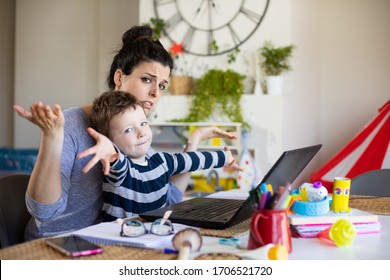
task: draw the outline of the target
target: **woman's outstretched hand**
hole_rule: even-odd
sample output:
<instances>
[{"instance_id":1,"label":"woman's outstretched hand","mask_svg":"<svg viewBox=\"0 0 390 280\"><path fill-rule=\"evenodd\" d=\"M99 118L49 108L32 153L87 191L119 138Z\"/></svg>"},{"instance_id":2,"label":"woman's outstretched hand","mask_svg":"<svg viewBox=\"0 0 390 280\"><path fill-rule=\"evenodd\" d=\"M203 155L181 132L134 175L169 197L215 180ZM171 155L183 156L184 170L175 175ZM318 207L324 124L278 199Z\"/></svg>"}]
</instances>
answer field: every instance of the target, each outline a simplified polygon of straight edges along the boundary
<instances>
[{"instance_id":1,"label":"woman's outstretched hand","mask_svg":"<svg viewBox=\"0 0 390 280\"><path fill-rule=\"evenodd\" d=\"M99 133L92 128L88 128L87 130L90 135L96 140L96 145L84 151L77 155L77 158L83 158L90 155L94 155L93 157L87 164L83 169L83 172L86 173L95 165L100 161L102 162L104 169L104 174L108 176L110 168L110 163L114 161L118 158L118 154L112 142L105 136Z\"/></svg>"},{"instance_id":2,"label":"woman's outstretched hand","mask_svg":"<svg viewBox=\"0 0 390 280\"><path fill-rule=\"evenodd\" d=\"M56 104L53 109L48 105L45 105L40 101L30 106L30 112L26 110L22 107L18 105L13 106L14 110L18 113L18 115L27 120L31 122L41 128L42 132L47 135L52 134L58 132L63 132L64 122L64 117L60 105Z\"/></svg>"},{"instance_id":3,"label":"woman's outstretched hand","mask_svg":"<svg viewBox=\"0 0 390 280\"><path fill-rule=\"evenodd\" d=\"M194 143L198 144L201 141L207 139L218 138L237 139L239 133L235 132L230 132L226 131L214 126L210 126L208 127L202 127L198 128L192 132L188 140L188 143Z\"/></svg>"}]
</instances>

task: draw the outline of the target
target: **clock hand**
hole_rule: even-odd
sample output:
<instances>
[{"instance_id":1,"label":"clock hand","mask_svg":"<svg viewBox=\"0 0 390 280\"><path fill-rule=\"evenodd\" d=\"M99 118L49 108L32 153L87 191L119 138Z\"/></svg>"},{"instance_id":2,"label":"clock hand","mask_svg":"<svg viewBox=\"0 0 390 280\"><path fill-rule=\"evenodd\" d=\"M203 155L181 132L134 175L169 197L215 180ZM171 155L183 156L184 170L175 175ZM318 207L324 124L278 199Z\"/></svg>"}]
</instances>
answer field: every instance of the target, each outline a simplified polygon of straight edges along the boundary
<instances>
[{"instance_id":1,"label":"clock hand","mask_svg":"<svg viewBox=\"0 0 390 280\"><path fill-rule=\"evenodd\" d=\"M202 9L203 5L206 0L202 0L200 4L195 13L193 20L195 20L199 14Z\"/></svg>"},{"instance_id":2,"label":"clock hand","mask_svg":"<svg viewBox=\"0 0 390 280\"><path fill-rule=\"evenodd\" d=\"M215 1L213 0L209 0L209 1L214 9L216 8Z\"/></svg>"},{"instance_id":3,"label":"clock hand","mask_svg":"<svg viewBox=\"0 0 390 280\"><path fill-rule=\"evenodd\" d=\"M212 29L212 21L211 8L212 6L216 6L215 5L213 0L208 0L208 13L209 27L211 31Z\"/></svg>"},{"instance_id":4,"label":"clock hand","mask_svg":"<svg viewBox=\"0 0 390 280\"><path fill-rule=\"evenodd\" d=\"M217 6L219 6L219 5L215 3L219 3L218 2L214 0L210 0L211 3L213 8L214 8L215 13L218 14L218 10Z\"/></svg>"},{"instance_id":5,"label":"clock hand","mask_svg":"<svg viewBox=\"0 0 390 280\"><path fill-rule=\"evenodd\" d=\"M208 0L208 22L209 26L208 41L208 50L209 54L211 54L213 45L214 38L212 28L213 25L212 20L212 12L211 7L214 7L215 9L215 5L213 0Z\"/></svg>"}]
</instances>

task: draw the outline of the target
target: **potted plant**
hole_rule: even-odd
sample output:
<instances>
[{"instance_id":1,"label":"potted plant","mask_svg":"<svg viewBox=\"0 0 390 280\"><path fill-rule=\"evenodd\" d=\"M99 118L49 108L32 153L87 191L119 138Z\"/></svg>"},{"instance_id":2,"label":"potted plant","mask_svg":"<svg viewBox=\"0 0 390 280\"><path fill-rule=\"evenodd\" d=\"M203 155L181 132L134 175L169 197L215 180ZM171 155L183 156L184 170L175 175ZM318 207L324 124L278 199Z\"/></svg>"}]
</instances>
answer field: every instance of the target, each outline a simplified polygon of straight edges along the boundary
<instances>
[{"instance_id":1,"label":"potted plant","mask_svg":"<svg viewBox=\"0 0 390 280\"><path fill-rule=\"evenodd\" d=\"M161 39L162 38L164 34L164 30L165 24L164 20L155 18L151 17L153 18L150 18L149 22L143 24L145 25L149 25L151 29L152 29L154 34L157 39Z\"/></svg>"},{"instance_id":2,"label":"potted plant","mask_svg":"<svg viewBox=\"0 0 390 280\"><path fill-rule=\"evenodd\" d=\"M259 49L260 55L264 58L260 64L261 69L266 76L267 86L267 94L283 94L283 88L284 78L282 74L292 70L289 60L295 47L294 45L290 45L283 47L275 47L270 41L266 41L263 46L263 47Z\"/></svg>"},{"instance_id":3,"label":"potted plant","mask_svg":"<svg viewBox=\"0 0 390 280\"><path fill-rule=\"evenodd\" d=\"M250 128L249 124L243 120L242 111L240 100L244 92L244 86L243 81L245 76L231 70L210 69L198 80L196 82L195 89L192 94L193 98L189 113L186 118L175 121L194 122L198 122L207 121L215 113L221 116L226 116L230 121L242 123L244 129L249 130Z\"/></svg>"},{"instance_id":4,"label":"potted plant","mask_svg":"<svg viewBox=\"0 0 390 280\"><path fill-rule=\"evenodd\" d=\"M189 67L183 49L183 44L178 43L174 42L169 50L171 55L174 59L175 65L171 78L170 88L170 92L174 95L186 95L190 94L193 88L193 79L189 72Z\"/></svg>"}]
</instances>

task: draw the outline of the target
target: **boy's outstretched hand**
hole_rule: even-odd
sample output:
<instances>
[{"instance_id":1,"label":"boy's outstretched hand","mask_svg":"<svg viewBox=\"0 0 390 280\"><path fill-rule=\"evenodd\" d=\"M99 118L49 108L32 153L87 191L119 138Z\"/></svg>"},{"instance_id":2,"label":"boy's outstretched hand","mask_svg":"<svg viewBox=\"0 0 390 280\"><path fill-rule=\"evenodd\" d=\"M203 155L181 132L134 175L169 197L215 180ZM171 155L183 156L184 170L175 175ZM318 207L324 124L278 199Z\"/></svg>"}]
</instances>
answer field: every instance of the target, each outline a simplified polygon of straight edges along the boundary
<instances>
[{"instance_id":1,"label":"boy's outstretched hand","mask_svg":"<svg viewBox=\"0 0 390 280\"><path fill-rule=\"evenodd\" d=\"M236 160L230 150L226 147L224 147L224 151L226 152L227 160L227 164L225 166L233 169L239 171L244 171L238 164Z\"/></svg>"},{"instance_id":2,"label":"boy's outstretched hand","mask_svg":"<svg viewBox=\"0 0 390 280\"><path fill-rule=\"evenodd\" d=\"M114 161L118 158L118 154L112 142L105 136L99 133L94 129L89 127L87 130L90 135L97 141L96 145L84 151L77 155L77 158L83 158L89 155L95 155L87 164L83 169L83 172L86 173L95 165L100 161L102 162L104 169L104 174L108 176L110 168L110 163Z\"/></svg>"}]
</instances>

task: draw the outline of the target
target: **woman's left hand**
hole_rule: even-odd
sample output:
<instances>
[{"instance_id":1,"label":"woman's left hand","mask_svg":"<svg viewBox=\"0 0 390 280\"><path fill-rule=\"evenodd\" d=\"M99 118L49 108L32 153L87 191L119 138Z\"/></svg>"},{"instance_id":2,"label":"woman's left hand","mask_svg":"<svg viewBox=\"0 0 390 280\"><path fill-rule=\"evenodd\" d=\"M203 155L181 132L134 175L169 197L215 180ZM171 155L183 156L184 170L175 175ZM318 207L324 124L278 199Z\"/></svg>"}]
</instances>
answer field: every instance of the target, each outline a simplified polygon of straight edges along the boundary
<instances>
[{"instance_id":1,"label":"woman's left hand","mask_svg":"<svg viewBox=\"0 0 390 280\"><path fill-rule=\"evenodd\" d=\"M197 137L201 140L216 138L222 138L235 139L239 136L237 132L230 132L226 131L214 126L210 126L208 127L204 127L198 128L191 133L190 140L192 136L193 137Z\"/></svg>"},{"instance_id":2,"label":"woman's left hand","mask_svg":"<svg viewBox=\"0 0 390 280\"><path fill-rule=\"evenodd\" d=\"M187 146L193 146L190 148L185 150L187 151L192 150L196 150L200 142L207 139L218 138L237 139L239 133L235 132L230 132L226 131L214 126L210 126L208 127L202 127L198 128L192 132L187 142Z\"/></svg>"}]
</instances>

